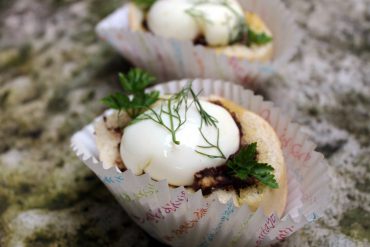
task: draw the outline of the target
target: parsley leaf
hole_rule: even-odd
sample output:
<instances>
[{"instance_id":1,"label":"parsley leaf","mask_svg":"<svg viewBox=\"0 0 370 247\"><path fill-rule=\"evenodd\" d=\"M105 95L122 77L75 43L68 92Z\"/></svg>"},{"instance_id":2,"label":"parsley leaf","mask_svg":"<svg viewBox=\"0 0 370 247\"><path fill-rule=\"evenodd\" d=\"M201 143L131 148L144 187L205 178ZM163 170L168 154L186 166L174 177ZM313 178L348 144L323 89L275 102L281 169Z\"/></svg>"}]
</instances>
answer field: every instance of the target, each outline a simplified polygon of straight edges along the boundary
<instances>
[{"instance_id":1,"label":"parsley leaf","mask_svg":"<svg viewBox=\"0 0 370 247\"><path fill-rule=\"evenodd\" d=\"M106 97L102 99L102 103L108 107L120 111L124 109L133 120L135 118L159 99L159 92L155 91L148 93L145 92L145 88L154 82L155 78L141 69L136 68L130 70L126 75L119 72L119 81L123 89L123 92L118 92Z\"/></svg>"},{"instance_id":2,"label":"parsley leaf","mask_svg":"<svg viewBox=\"0 0 370 247\"><path fill-rule=\"evenodd\" d=\"M232 158L228 160L227 165L230 170L231 174L243 180L244 180L250 177L253 177L260 181L263 184L272 188L278 188L278 184L273 173L274 169L273 167L265 163L259 163L256 161L257 149L257 143L253 143L248 145L241 148L239 152L235 154Z\"/></svg>"},{"instance_id":3,"label":"parsley leaf","mask_svg":"<svg viewBox=\"0 0 370 247\"><path fill-rule=\"evenodd\" d=\"M142 9L144 10L148 10L156 1L157 0L133 0L134 3Z\"/></svg>"},{"instance_id":4,"label":"parsley leaf","mask_svg":"<svg viewBox=\"0 0 370 247\"><path fill-rule=\"evenodd\" d=\"M247 45L249 46L253 44L262 45L266 44L272 41L272 37L263 32L261 33L257 33L252 30L249 28L247 32L247 37L248 37L247 41Z\"/></svg>"}]
</instances>

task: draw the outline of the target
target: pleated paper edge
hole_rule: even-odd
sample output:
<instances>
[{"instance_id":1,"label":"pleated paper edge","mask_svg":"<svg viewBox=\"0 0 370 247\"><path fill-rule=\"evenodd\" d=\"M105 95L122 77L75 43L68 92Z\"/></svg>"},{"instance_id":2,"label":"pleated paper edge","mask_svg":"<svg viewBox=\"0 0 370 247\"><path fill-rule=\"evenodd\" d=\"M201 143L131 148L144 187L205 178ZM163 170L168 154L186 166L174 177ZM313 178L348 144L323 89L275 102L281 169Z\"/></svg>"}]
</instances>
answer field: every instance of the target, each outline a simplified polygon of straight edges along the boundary
<instances>
[{"instance_id":1,"label":"pleated paper edge","mask_svg":"<svg viewBox=\"0 0 370 247\"><path fill-rule=\"evenodd\" d=\"M150 179L148 175L135 176L129 170L122 173L115 168L105 170L98 159L87 154L84 148L92 148L93 134L92 123L72 137L71 144L73 150L82 161L99 177L129 214L139 225L151 235L159 240L169 244L181 246L185 242L191 241L199 246L233 246L246 245L263 246L285 238L302 227L307 223L311 222L322 216L323 211L329 200L329 178L327 174L327 164L322 155L313 150L314 146L299 130L298 125L290 123L278 113L278 122L287 123L288 128L286 132L288 140L295 145L300 145L301 149L299 155L309 154L311 158L304 162L302 156L297 156L296 159L301 159L300 163L310 168L310 179L305 184L321 182L313 188L320 190L316 191L312 189L307 190L308 195L301 195L305 197L310 197L310 205L305 206L303 201L301 207L291 210L280 220L275 214L265 217L261 209L251 214L247 207L236 208L231 204L221 204L212 196L206 199L202 197L199 191L194 194L190 194L182 187L174 189L169 187L166 181L157 182ZM278 111L271 102L262 101L262 97L255 95L250 91L232 83L219 81L198 79L193 81L194 90L204 89L204 95L215 94L228 98L261 115L266 113L266 109L270 110L272 115L276 115ZM158 85L153 88L162 92L173 93L190 81L187 79ZM174 214L167 214L163 206L163 202L174 203L181 203L180 208L174 209ZM161 208L157 219L152 215L147 219L141 214L149 210L152 214L157 208ZM154 220L163 220L165 227L159 229ZM187 229L188 224L197 219L196 227ZM213 212L212 218L208 215L200 217L202 211ZM136 195L127 193L128 189L139 191ZM128 187L123 187L122 180L129 180ZM316 170L311 167L314 163L321 168ZM274 129L279 128L279 123L275 123ZM151 221L147 224L142 224L143 220ZM181 196L186 197L187 201L181 200ZM168 233L170 227L172 231L172 235ZM219 237L226 235L226 240ZM144 196L157 197L149 199ZM322 198L317 198L318 192ZM264 115L265 119L269 121L269 118ZM175 214L181 213L181 217ZM235 227L237 221L239 226ZM307 155L303 158L307 159Z\"/></svg>"},{"instance_id":2,"label":"pleated paper edge","mask_svg":"<svg viewBox=\"0 0 370 247\"><path fill-rule=\"evenodd\" d=\"M208 78L234 81L251 88L256 87L255 83L268 77L290 60L297 51L302 35L294 21L292 16L280 0L242 0L241 4L245 10L253 11L259 15L267 24L272 31L275 38L275 43L274 54L282 53L274 58L272 62L263 63L257 62L249 62L245 59L238 59L213 52L201 46L195 46L190 42L162 38L146 32L132 32L125 26L124 21L119 21L127 12L124 6L113 13L101 21L96 27L96 31L100 37L108 42L123 55L137 66L145 69L154 74L161 81L172 79L191 78ZM282 46L284 51L280 51Z\"/></svg>"}]
</instances>

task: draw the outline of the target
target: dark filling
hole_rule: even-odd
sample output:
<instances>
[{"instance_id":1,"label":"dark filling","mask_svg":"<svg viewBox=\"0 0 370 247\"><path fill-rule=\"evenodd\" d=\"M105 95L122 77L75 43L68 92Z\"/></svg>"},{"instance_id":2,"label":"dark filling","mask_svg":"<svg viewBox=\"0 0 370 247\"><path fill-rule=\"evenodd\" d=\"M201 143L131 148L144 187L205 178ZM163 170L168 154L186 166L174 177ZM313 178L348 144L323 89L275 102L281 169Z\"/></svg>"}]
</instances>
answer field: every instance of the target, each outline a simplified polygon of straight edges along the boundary
<instances>
[{"instance_id":1,"label":"dark filling","mask_svg":"<svg viewBox=\"0 0 370 247\"><path fill-rule=\"evenodd\" d=\"M115 162L116 166L120 169L119 170L123 172L127 170L127 169L124 164L120 155L120 153L116 159L115 158ZM121 143L117 143L119 144L117 146L118 150L120 150L120 147Z\"/></svg>"},{"instance_id":2,"label":"dark filling","mask_svg":"<svg viewBox=\"0 0 370 247\"><path fill-rule=\"evenodd\" d=\"M194 175L194 181L191 188L195 191L201 189L203 195L209 195L214 191L220 189L227 190L225 191L235 190L238 195L239 195L241 189L257 184L257 180L253 177L242 180L230 174L229 168L225 164L220 166L211 168L207 168L202 170L198 172Z\"/></svg>"},{"instance_id":3,"label":"dark filling","mask_svg":"<svg viewBox=\"0 0 370 247\"><path fill-rule=\"evenodd\" d=\"M227 161L222 165L217 167L207 168L200 171L194 174L194 179L193 183L190 187L195 191L201 189L203 195L208 195L215 191L220 189L228 191L234 190L239 196L240 190L257 184L258 182L255 178L251 177L243 180L231 174L229 169L226 165ZM227 110L233 118L239 129L240 139L242 138L243 134L241 125L234 112L229 111L226 107L224 107L220 101L215 100L210 102L220 106ZM237 152L229 157L228 160L233 159L234 155L239 152L239 151L242 146L240 146ZM257 157L254 158L257 159Z\"/></svg>"},{"instance_id":4,"label":"dark filling","mask_svg":"<svg viewBox=\"0 0 370 247\"><path fill-rule=\"evenodd\" d=\"M204 36L205 35L198 35L193 41L194 45L197 45L208 46L208 44ZM154 34L155 33L151 31L148 25L147 18L145 18L142 24L143 24L144 31L145 30ZM247 41L247 37L248 36L244 35L243 36L239 42L233 42L233 44L236 43L244 44L245 45ZM229 45L231 45L230 43Z\"/></svg>"},{"instance_id":5,"label":"dark filling","mask_svg":"<svg viewBox=\"0 0 370 247\"><path fill-rule=\"evenodd\" d=\"M201 45L206 46L207 44L207 42L204 36L203 35L199 35L194 41L194 44L197 45Z\"/></svg>"},{"instance_id":6,"label":"dark filling","mask_svg":"<svg viewBox=\"0 0 370 247\"><path fill-rule=\"evenodd\" d=\"M145 18L143 22L143 28L146 30L150 31L150 28L149 30L147 19Z\"/></svg>"}]
</instances>

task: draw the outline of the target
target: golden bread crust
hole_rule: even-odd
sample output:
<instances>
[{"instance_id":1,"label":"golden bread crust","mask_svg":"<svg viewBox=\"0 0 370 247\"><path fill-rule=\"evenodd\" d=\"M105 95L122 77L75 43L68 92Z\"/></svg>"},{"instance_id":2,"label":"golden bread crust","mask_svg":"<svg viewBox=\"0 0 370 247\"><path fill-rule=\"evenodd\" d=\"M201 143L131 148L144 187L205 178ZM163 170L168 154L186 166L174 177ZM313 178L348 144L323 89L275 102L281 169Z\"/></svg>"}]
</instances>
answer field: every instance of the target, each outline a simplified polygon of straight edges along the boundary
<instances>
[{"instance_id":1,"label":"golden bread crust","mask_svg":"<svg viewBox=\"0 0 370 247\"><path fill-rule=\"evenodd\" d=\"M218 101L230 112L234 113L242 128L242 134L241 144L244 145L257 142L257 147L258 155L257 160L261 163L266 163L270 165L275 169L274 174L279 185L279 189L272 189L264 185L260 185L256 187L252 187L241 190L240 197L234 198L232 199L240 205L247 203L252 211L254 211L261 206L264 208L265 214L270 214L274 212L281 216L283 213L285 208L287 197L287 185L286 168L280 142L278 137L268 122L256 114L226 99L214 96L212 96L208 99Z\"/></svg>"},{"instance_id":2,"label":"golden bread crust","mask_svg":"<svg viewBox=\"0 0 370 247\"><path fill-rule=\"evenodd\" d=\"M226 46L216 47L204 46L208 49L212 50L218 54L223 54L230 57L235 57L241 59L246 59L252 62L267 62L272 60L273 54L273 42L263 45L254 45L247 47L246 45L238 44ZM129 28L133 31L146 31L146 29L143 25L145 13L138 7L132 3L128 3L129 13ZM245 14L245 19L251 29L258 33L263 32L271 36L272 34L271 32L259 16L250 12L246 11Z\"/></svg>"},{"instance_id":3,"label":"golden bread crust","mask_svg":"<svg viewBox=\"0 0 370 247\"><path fill-rule=\"evenodd\" d=\"M262 163L266 163L274 167L274 171L275 177L279 185L279 189L272 189L262 184L244 189L240 190L240 197L233 191L218 190L214 191L221 202L226 203L229 199L233 200L236 207L246 203L250 208L253 211L262 206L266 215L270 214L274 212L281 216L285 208L287 197L287 183L286 170L280 142L275 132L266 120L254 113L245 109L229 100L216 96L205 98L212 102L218 102L231 113L233 113L240 124L242 132L241 145L246 145L257 141L257 147L258 155L257 160ZM111 114L107 115L103 118L99 119L95 124L96 141L99 152L99 156L104 165L105 169L117 165L117 159L121 160L118 145L120 144L122 134L118 134L115 130L117 128L123 128L130 120L127 114L123 112L118 116L116 111Z\"/></svg>"}]
</instances>

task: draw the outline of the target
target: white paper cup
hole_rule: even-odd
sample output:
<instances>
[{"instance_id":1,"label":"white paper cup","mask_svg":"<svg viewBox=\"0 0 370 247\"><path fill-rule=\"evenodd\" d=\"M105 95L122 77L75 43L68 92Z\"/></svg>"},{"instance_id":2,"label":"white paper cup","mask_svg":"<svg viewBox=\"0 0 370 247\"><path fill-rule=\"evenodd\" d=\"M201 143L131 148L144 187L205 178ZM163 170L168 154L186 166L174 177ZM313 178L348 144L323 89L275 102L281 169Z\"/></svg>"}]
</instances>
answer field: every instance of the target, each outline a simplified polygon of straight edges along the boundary
<instances>
[{"instance_id":1,"label":"white paper cup","mask_svg":"<svg viewBox=\"0 0 370 247\"><path fill-rule=\"evenodd\" d=\"M166 39L152 34L148 32L134 32L129 29L128 20L128 9L126 4L101 21L97 26L96 30L99 36L110 44L125 57L136 66L144 69L156 76L159 81L186 78L207 78L218 79L236 82L242 84L247 87L253 88L256 82L261 81L275 72L279 67L284 65L291 59L295 52L301 36L294 22L292 17L280 0L240 0L241 5L245 10L254 12L262 18L273 34L273 41L274 51L272 61L265 63L249 62L245 59L241 59L219 55L214 52L199 45L194 45L189 41L180 41L172 39Z\"/></svg>"},{"instance_id":2,"label":"white paper cup","mask_svg":"<svg viewBox=\"0 0 370 247\"><path fill-rule=\"evenodd\" d=\"M103 169L103 164L99 161L98 152L95 142L93 123L87 126L72 137L71 144L73 149L78 156L103 182L134 221L155 238L165 243L175 246L226 246L265 246L286 238L306 224L315 220L320 217L329 201L329 177L327 171L327 163L322 154L314 151L315 145L299 130L299 126L290 122L271 102L263 101L262 97L254 95L252 91L247 90L238 85L221 81L195 79L192 83L195 92L203 88L202 95L218 95L233 101L265 118L275 130L281 141L285 162L287 166L288 184L288 195L286 209L281 219L275 213L265 216L261 207L255 212L251 212L246 205L236 209L231 201L226 204L221 204L212 194L207 198L203 197L200 191L196 193L188 193L184 187L173 188L168 186L166 181L154 181L147 174L135 177L129 169L122 173L117 168ZM171 94L177 92L190 81L182 80L157 85L149 90L158 90L162 93Z\"/></svg>"}]
</instances>

